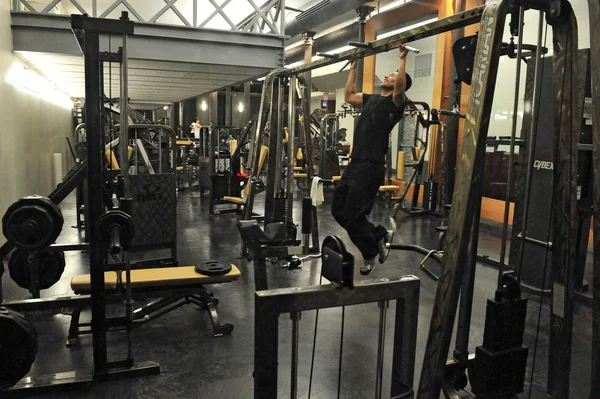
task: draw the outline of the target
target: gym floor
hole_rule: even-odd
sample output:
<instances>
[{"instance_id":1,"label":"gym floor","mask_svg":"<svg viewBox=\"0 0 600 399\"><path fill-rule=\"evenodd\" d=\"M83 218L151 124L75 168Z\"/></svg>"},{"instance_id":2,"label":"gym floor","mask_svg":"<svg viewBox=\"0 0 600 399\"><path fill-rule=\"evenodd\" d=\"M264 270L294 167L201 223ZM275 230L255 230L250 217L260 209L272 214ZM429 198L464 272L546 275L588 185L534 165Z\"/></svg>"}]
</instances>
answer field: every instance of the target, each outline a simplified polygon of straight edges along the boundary
<instances>
[{"instance_id":1,"label":"gym floor","mask_svg":"<svg viewBox=\"0 0 600 399\"><path fill-rule=\"evenodd\" d=\"M134 355L137 361L159 360L163 371L161 375L96 384L89 390L44 396L48 398L251 398L253 384L254 286L251 262L237 258L240 242L234 215L208 217L208 199L196 191L179 192L178 224L180 265L192 265L212 258L235 263L243 274L238 282L208 287L220 301L218 309L221 322L234 324L235 329L230 336L215 338L208 337L211 327L208 315L192 305L182 307L134 331ZM341 398L372 398L375 388L375 380L378 310L376 303L349 308L346 313ZM79 346L68 350L65 345L70 317L50 312L31 312L26 315L37 326L39 337L39 353L29 376L43 375L74 370L92 370L91 335L82 336ZM312 398L336 398L337 386L341 309L331 309L320 313ZM418 382L435 293L436 284L418 268L423 255L408 252L392 251L386 263L378 266L368 278L395 277L411 273L421 278L420 306L415 376L415 386ZM571 383L571 398L587 397L590 379L591 308L577 303L574 324ZM373 210L372 219L396 230L394 241L416 244L435 249L437 236L434 227L441 223L437 218L403 216L394 223L388 216L387 204L381 202ZM497 275L495 268L480 263L477 268L470 345L471 351L482 342L486 300L493 297ZM542 308L531 398L543 398L545 392L548 354L549 300L545 299ZM274 266L269 270L269 284L274 288L318 284L320 260L306 261L302 269L290 271ZM300 325L300 347L299 396L307 398L315 313L303 313ZM73 275L89 273L86 253L72 252L66 254L67 266L61 282L43 292L43 296L71 295L69 281ZM287 316L280 319L279 383L280 397L289 397L289 365L291 322ZM536 335L540 297L525 294L529 301L524 345L530 347L524 397L528 397ZM339 235L359 260L359 255L345 233L334 221L329 212L331 193L326 191L326 202L319 208L319 224L321 239L330 234ZM479 246L481 254L499 254L501 225L482 221ZM69 227L75 223L75 201L72 195L61 204L66 224L58 243L71 243L82 240L78 230ZM126 355L126 337L124 333L109 334L109 360L120 360ZM5 271L3 282L5 300L25 299L29 293L17 287ZM392 322L388 322L386 369L390 367ZM385 394L389 395L389 376L386 372L383 384ZM391 303L387 320L392 320L394 307ZM296 216L300 216L300 200L296 200ZM430 267L439 273L439 266L431 260ZM88 313L82 315L82 321L90 320Z\"/></svg>"}]
</instances>

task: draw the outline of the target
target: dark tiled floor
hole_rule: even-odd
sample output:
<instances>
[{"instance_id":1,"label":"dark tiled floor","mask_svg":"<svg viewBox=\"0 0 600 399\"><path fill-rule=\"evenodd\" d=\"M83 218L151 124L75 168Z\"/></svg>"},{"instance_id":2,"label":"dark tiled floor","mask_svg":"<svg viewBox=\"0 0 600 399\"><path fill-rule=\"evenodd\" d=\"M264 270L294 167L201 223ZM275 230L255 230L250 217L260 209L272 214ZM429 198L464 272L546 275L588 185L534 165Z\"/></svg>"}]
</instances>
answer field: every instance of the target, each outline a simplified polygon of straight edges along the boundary
<instances>
[{"instance_id":1,"label":"dark tiled floor","mask_svg":"<svg viewBox=\"0 0 600 399\"><path fill-rule=\"evenodd\" d=\"M208 217L207 200L196 191L180 193L178 219L180 264L194 264L211 258L236 263L244 274L239 282L210 287L220 300L219 313L222 321L233 323L236 328L230 337L208 338L210 323L207 315L191 306L181 308L136 330L134 337L134 354L138 360L159 360L164 372L159 376L96 384L91 390L47 397L78 398L250 398L252 390L253 350L253 299L254 289L252 264L236 258L240 250L235 216ZM371 398L374 392L378 315L377 305L354 306L346 312L342 398ZM69 320L67 316L45 312L27 314L39 330L40 350L30 376L68 371L74 368L91 370L91 337L84 336L79 347L67 350L64 345ZM335 309L321 312L312 398L335 398L337 383L341 310ZM379 266L369 278L394 277L411 273L422 278L419 315L416 380L419 376L435 292L435 283L419 270L420 254L394 251L384 266ZM571 398L587 398L590 378L591 312L587 306L577 306L575 318ZM389 218L386 204L379 204L371 217L396 230L395 240L435 248L437 218L402 216L395 222ZM486 299L493 297L497 272L494 268L482 264L477 267L470 345L471 351L482 342ZM546 299L542 307L540 330L531 398L542 398L546 386L548 343L549 303ZM288 271L273 267L269 274L271 287L303 286L317 284L320 271L320 260L307 261L301 270ZM314 314L307 313L302 316L300 343L300 397L307 397ZM72 276L88 272L85 253L67 253L67 268L61 281L42 295L47 296L71 294L68 282ZM292 322L283 316L280 322L280 397L286 397L289 378L289 355ZM526 394L529 394L529 383L539 307L539 297L529 296L525 343L530 349ZM493 254L499 251L499 225L483 222L480 240L480 253ZM339 234L347 243L350 251L358 255L345 234L331 218L327 201L319 210L321 239L328 234ZM67 226L58 242L72 242L81 239L76 230L69 227L74 221L74 200L70 197L62 204ZM6 300L27 298L27 292L18 288L6 274L2 282ZM109 335L110 356L117 359L125 353L125 334ZM388 344L391 340L392 323L388 322ZM439 272L439 266L431 261L430 266ZM389 387L389 376L385 376L384 387ZM386 366L390 364L391 356L386 354ZM393 305L388 314L393 315Z\"/></svg>"}]
</instances>

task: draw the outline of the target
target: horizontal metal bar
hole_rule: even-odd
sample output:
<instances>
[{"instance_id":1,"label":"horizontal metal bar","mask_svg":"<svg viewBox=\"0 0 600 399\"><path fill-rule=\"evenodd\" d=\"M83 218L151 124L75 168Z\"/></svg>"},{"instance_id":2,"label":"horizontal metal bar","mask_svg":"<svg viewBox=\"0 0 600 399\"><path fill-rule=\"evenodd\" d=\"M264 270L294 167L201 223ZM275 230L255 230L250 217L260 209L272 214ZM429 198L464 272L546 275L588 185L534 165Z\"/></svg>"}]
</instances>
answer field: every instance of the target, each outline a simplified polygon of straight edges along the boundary
<instances>
[{"instance_id":1,"label":"horizontal metal bar","mask_svg":"<svg viewBox=\"0 0 600 399\"><path fill-rule=\"evenodd\" d=\"M51 250L70 251L84 250L88 250L89 248L89 244L87 243L83 243L79 244L52 244L50 247Z\"/></svg>"},{"instance_id":2,"label":"horizontal metal bar","mask_svg":"<svg viewBox=\"0 0 600 399\"><path fill-rule=\"evenodd\" d=\"M431 250L415 245L411 244L390 244L390 250L396 250L409 251L416 252L421 254L430 256L433 259L439 262L441 261L440 257L436 256L431 256L430 253L431 255Z\"/></svg>"},{"instance_id":3,"label":"horizontal metal bar","mask_svg":"<svg viewBox=\"0 0 600 399\"><path fill-rule=\"evenodd\" d=\"M474 24L479 22L485 6L480 6L467 11L456 14L415 28L371 43L369 48L358 48L339 53L337 58L333 59L322 59L290 69L289 72L295 74L304 72L334 64L338 62L360 58L388 51L399 46L401 44L432 36L459 28Z\"/></svg>"},{"instance_id":4,"label":"horizontal metal bar","mask_svg":"<svg viewBox=\"0 0 600 399\"><path fill-rule=\"evenodd\" d=\"M7 302L2 302L2 306L18 311L29 311L44 310L59 309L65 307L81 307L87 304L91 303L91 295L78 295L80 296L60 297L56 297L33 299L20 300Z\"/></svg>"},{"instance_id":5,"label":"horizontal metal bar","mask_svg":"<svg viewBox=\"0 0 600 399\"><path fill-rule=\"evenodd\" d=\"M420 279L412 274L398 278L392 279L381 279L364 281L357 284L352 288L337 288L333 285L326 285L268 290L255 292L256 308L277 313L288 313L296 311L303 311L328 308L399 299L409 297L415 292L419 290Z\"/></svg>"},{"instance_id":6,"label":"horizontal metal bar","mask_svg":"<svg viewBox=\"0 0 600 399\"><path fill-rule=\"evenodd\" d=\"M134 34L134 25L133 21L127 21L97 18L91 18L84 15L77 15L75 14L71 16L71 25L72 29L80 29L87 30L85 29L96 30L102 33L129 34Z\"/></svg>"},{"instance_id":7,"label":"horizontal metal bar","mask_svg":"<svg viewBox=\"0 0 600 399\"><path fill-rule=\"evenodd\" d=\"M525 237L525 242L527 242L544 248L551 249L552 249L552 242L547 242L539 240L529 237ZM522 239L523 237L523 233L519 233L516 238Z\"/></svg>"}]
</instances>

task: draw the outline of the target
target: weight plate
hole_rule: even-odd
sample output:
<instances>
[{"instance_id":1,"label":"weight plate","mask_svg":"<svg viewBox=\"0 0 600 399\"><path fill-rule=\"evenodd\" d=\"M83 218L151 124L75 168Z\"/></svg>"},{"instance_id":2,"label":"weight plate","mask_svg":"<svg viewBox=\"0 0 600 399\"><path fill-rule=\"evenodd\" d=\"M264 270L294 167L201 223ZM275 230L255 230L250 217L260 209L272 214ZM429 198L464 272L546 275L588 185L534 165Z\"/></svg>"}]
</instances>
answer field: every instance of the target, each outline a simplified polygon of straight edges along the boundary
<instances>
[{"instance_id":1,"label":"weight plate","mask_svg":"<svg viewBox=\"0 0 600 399\"><path fill-rule=\"evenodd\" d=\"M18 249L12 254L8 265L10 276L21 288L30 289L34 278L35 267L38 267L37 276L37 287L41 290L49 288L59 281L64 271L65 265L65 259L63 251L48 251L34 252L23 249Z\"/></svg>"},{"instance_id":2,"label":"weight plate","mask_svg":"<svg viewBox=\"0 0 600 399\"><path fill-rule=\"evenodd\" d=\"M209 276L215 276L224 275L230 272L232 268L231 264L214 261L208 261L198 265L197 265L195 269L197 273Z\"/></svg>"},{"instance_id":3,"label":"weight plate","mask_svg":"<svg viewBox=\"0 0 600 399\"><path fill-rule=\"evenodd\" d=\"M39 196L28 196L20 199L11 205L3 216L2 223L3 232L6 238L17 246L22 248L35 249L43 249L48 247L56 241L62 229L64 221L59 207L47 198Z\"/></svg>"},{"instance_id":4,"label":"weight plate","mask_svg":"<svg viewBox=\"0 0 600 399\"><path fill-rule=\"evenodd\" d=\"M112 226L117 225L120 229L120 240L124 249L128 249L134 237L135 231L135 227L132 219L130 215L120 210L113 209L103 214L98 220L96 226L96 231L100 240L105 243L110 242L110 232Z\"/></svg>"},{"instance_id":5,"label":"weight plate","mask_svg":"<svg viewBox=\"0 0 600 399\"><path fill-rule=\"evenodd\" d=\"M30 370L32 365L35 360L38 348L37 341L37 332L34 326L26 320L19 314L6 308L0 308L0 391L8 388L14 385L22 379Z\"/></svg>"}]
</instances>

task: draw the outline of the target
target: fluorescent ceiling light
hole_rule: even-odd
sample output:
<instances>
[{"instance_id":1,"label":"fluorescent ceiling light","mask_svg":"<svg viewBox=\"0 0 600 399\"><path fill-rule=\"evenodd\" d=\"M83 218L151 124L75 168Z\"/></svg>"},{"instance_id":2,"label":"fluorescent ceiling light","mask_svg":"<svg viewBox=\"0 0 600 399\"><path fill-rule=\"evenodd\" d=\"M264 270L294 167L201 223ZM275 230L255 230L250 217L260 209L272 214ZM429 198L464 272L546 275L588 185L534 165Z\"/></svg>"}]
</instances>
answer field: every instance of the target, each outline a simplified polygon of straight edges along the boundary
<instances>
[{"instance_id":1,"label":"fluorescent ceiling light","mask_svg":"<svg viewBox=\"0 0 600 399\"><path fill-rule=\"evenodd\" d=\"M379 11L377 9L371 13L371 18L377 15L399 7L411 1L412 0L396 0L380 8ZM315 39L336 31L357 22L356 18L336 25L319 32L315 35ZM291 44L285 47L286 51L299 46L304 43L302 40Z\"/></svg>"},{"instance_id":2,"label":"fluorescent ceiling light","mask_svg":"<svg viewBox=\"0 0 600 399\"><path fill-rule=\"evenodd\" d=\"M420 22L415 24L411 25L395 30L377 36L377 40L383 39L392 36L412 29L438 20L438 19L439 18L435 17Z\"/></svg>"},{"instance_id":3,"label":"fluorescent ceiling light","mask_svg":"<svg viewBox=\"0 0 600 399\"><path fill-rule=\"evenodd\" d=\"M27 90L27 92L34 94L45 100L69 110L73 108L73 102L70 97L63 92L59 90L46 78L36 71L22 64L15 63L10 70L7 76L7 80L16 87Z\"/></svg>"}]
</instances>

